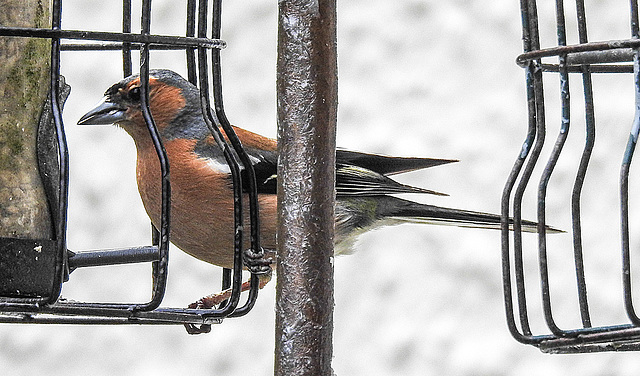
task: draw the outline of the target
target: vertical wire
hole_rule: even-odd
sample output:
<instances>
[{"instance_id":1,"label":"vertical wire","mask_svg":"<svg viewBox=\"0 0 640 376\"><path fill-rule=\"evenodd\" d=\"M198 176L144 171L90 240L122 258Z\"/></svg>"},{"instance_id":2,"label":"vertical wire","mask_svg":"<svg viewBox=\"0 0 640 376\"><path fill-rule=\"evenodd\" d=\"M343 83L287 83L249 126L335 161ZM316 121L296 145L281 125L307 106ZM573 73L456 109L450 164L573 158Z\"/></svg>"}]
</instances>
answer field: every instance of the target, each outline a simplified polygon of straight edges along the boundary
<instances>
[{"instance_id":1,"label":"vertical wire","mask_svg":"<svg viewBox=\"0 0 640 376\"><path fill-rule=\"evenodd\" d=\"M168 264L169 232L170 228L170 198L171 190L169 176L169 162L157 128L149 108L149 44L146 43L141 46L140 55L140 77L141 99L141 108L142 114L149 131L156 150L159 161L161 172L162 202L161 207L161 222L159 230L159 241L160 261L156 261L152 264L154 280L152 298L150 302L146 304L136 306L137 309L146 310L153 310L159 306L163 298L166 287ZM151 11L151 0L142 0L142 8L141 33L144 35L150 35Z\"/></svg>"},{"instance_id":2,"label":"vertical wire","mask_svg":"<svg viewBox=\"0 0 640 376\"><path fill-rule=\"evenodd\" d=\"M60 60L60 38L52 38L51 47L50 88L50 96L52 112L57 135L59 166L60 170L59 181L58 221L56 224L56 240L57 244L56 261L56 273L51 294L47 299L47 303L51 304L55 302L60 294L62 286L62 281L68 266L66 258L67 253L66 244L67 217L68 197L69 165L68 145L67 144L59 98ZM61 29L62 7L62 0L53 0L52 5L52 29L57 30Z\"/></svg>"},{"instance_id":3,"label":"vertical wire","mask_svg":"<svg viewBox=\"0 0 640 376\"><path fill-rule=\"evenodd\" d=\"M132 73L132 65L131 42L123 42L122 46L123 60L123 73L124 77L129 77ZM132 7L131 0L123 0L123 25L122 27L123 33L131 33L132 29L131 14Z\"/></svg>"},{"instance_id":4,"label":"vertical wire","mask_svg":"<svg viewBox=\"0 0 640 376\"><path fill-rule=\"evenodd\" d=\"M214 103L216 115L230 142L245 168L249 194L251 234L251 244L255 252L261 252L259 233L259 222L256 177L252 162L232 128L224 110L222 90L222 75L220 57L220 49L212 49L212 66L214 90ZM221 19L221 0L214 0L213 34L211 38L220 39Z\"/></svg>"},{"instance_id":5,"label":"vertical wire","mask_svg":"<svg viewBox=\"0 0 640 376\"><path fill-rule=\"evenodd\" d=\"M198 69L196 61L196 48L187 48L186 52L188 79L192 84L197 85L198 83ZM196 0L187 0L187 25L186 27L187 31L186 35L193 38L196 34L196 15L197 5ZM221 287L223 291L231 287L232 277L232 270L227 268L223 268L222 280ZM227 300L221 304L220 308L224 308L229 301ZM199 34L206 36L206 29ZM206 23L204 21L200 23L206 27ZM202 53L207 53L203 51Z\"/></svg>"},{"instance_id":6,"label":"vertical wire","mask_svg":"<svg viewBox=\"0 0 640 376\"><path fill-rule=\"evenodd\" d=\"M515 322L515 314L513 300L509 237L509 207L511 194L535 138L536 129L535 124L535 103L529 99L529 129L519 155L513 166L502 193L501 208L502 267L504 302L508 328L515 339L524 343L528 342L527 336L532 335L529 327L526 306L526 297L524 291L523 279L518 270L522 271L521 250L517 248L519 242L514 242L514 262L516 266L516 288L518 299L521 326L523 333L519 332ZM529 22L530 16L528 0L520 0L521 10L523 47L526 52L530 51L530 29ZM526 68L526 86L528 99L533 97L533 87L529 68ZM513 225L514 238L521 233L521 217L514 214Z\"/></svg>"},{"instance_id":7,"label":"vertical wire","mask_svg":"<svg viewBox=\"0 0 640 376\"><path fill-rule=\"evenodd\" d=\"M521 325L524 334L530 336L531 332L528 316L523 259L522 234L520 221L522 217L521 206L524 191L530 178L541 149L543 140L538 140L538 102L536 98L537 75L541 75L541 71L533 60L527 67L526 72L529 119L529 130L526 142L527 152L533 147L533 153L526 166L519 185L514 196L514 218L517 218L517 223L514 222L514 257L516 282L518 290L518 305ZM527 21L525 40L527 51L539 49L538 34L537 4L535 0L530 0L525 2ZM520 157L523 161L526 156L523 147Z\"/></svg>"},{"instance_id":8,"label":"vertical wire","mask_svg":"<svg viewBox=\"0 0 640 376\"><path fill-rule=\"evenodd\" d=\"M570 103L569 80L567 66L566 55L559 55L560 97L562 110L560 130L552 151L541 177L538 187L538 230L539 262L542 296L544 315L548 328L556 335L560 336L565 333L557 326L553 317L551 303L547 251L545 220L546 214L546 196L549 181L556 165L568 135L570 126ZM556 15L558 46L566 46L566 31L563 0L556 0Z\"/></svg>"},{"instance_id":9,"label":"vertical wire","mask_svg":"<svg viewBox=\"0 0 640 376\"><path fill-rule=\"evenodd\" d=\"M230 168L233 184L234 206L234 266L231 278L232 294L226 305L217 310L210 310L206 315L210 317L217 316L227 316L235 310L239 302L242 279L242 266L241 251L243 235L242 222L242 185L240 164L236 157L225 140L219 128L219 121L212 111L209 96L209 90L207 56L207 49L198 46L198 72L201 104L205 122L217 144L221 149L226 161ZM198 8L198 37L206 38L207 34L207 17L208 13L207 0L200 0ZM228 284L229 272L225 270L223 274L223 286Z\"/></svg>"},{"instance_id":10,"label":"vertical wire","mask_svg":"<svg viewBox=\"0 0 640 376\"><path fill-rule=\"evenodd\" d=\"M187 14L186 37L194 37L196 30L196 0L187 0ZM195 48L186 48L187 70L188 75L188 79L192 84L197 85L197 72L195 52Z\"/></svg>"},{"instance_id":11,"label":"vertical wire","mask_svg":"<svg viewBox=\"0 0 640 376\"><path fill-rule=\"evenodd\" d=\"M635 102L636 108L632 127L623 158L620 174L621 217L622 274L623 280L625 308L628 316L634 325L640 325L640 319L636 313L633 305L631 273L630 266L630 248L628 194L629 174L630 166L637 142L640 131L640 63L639 50L636 48L633 59L635 92ZM637 0L631 0L630 5L632 38L636 40L640 38Z\"/></svg>"},{"instance_id":12,"label":"vertical wire","mask_svg":"<svg viewBox=\"0 0 640 376\"><path fill-rule=\"evenodd\" d=\"M238 155L245 168L249 194L251 234L250 234L253 251L257 253L262 251L260 244L258 206L256 177L252 162L232 128L224 110L222 90L222 76L220 58L220 49L212 49L212 66L214 90L214 101L215 111L221 125L231 144ZM220 34L221 26L221 11L222 7L221 0L214 0L213 34L211 38L218 39L222 36Z\"/></svg>"},{"instance_id":13,"label":"vertical wire","mask_svg":"<svg viewBox=\"0 0 640 376\"><path fill-rule=\"evenodd\" d=\"M231 297L221 309L209 311L206 316L226 316L232 313L235 309L239 302L242 279L242 267L241 252L243 232L241 227L238 226L238 212L235 208L241 198L241 181L239 178L241 173L239 163L224 140L217 125L217 120L211 112L209 97L208 81L207 50L199 46L198 51L198 60L200 96L205 122L209 128L216 142L221 149L230 168L233 182L234 200L234 228L236 229L234 240L234 262L233 273L231 276L231 283L229 283L229 277L231 270L226 268L223 272L223 288L232 287L232 293ZM201 4L207 1L201 0Z\"/></svg>"},{"instance_id":14,"label":"vertical wire","mask_svg":"<svg viewBox=\"0 0 640 376\"><path fill-rule=\"evenodd\" d=\"M131 32L132 28L132 21L131 17L132 7L131 0L123 0L123 32ZM123 49L123 72L125 77L132 75L132 61L131 50L130 49ZM151 224L151 234L152 244L160 250L161 234L158 228ZM157 264L152 263L152 271L154 280L153 282L155 287L155 276L157 272ZM148 82L148 78L145 80L142 79L142 72L141 70L140 75L141 86L145 86L148 93L148 85L142 84L142 82ZM132 46L130 44L126 45L123 42L123 48ZM141 51L140 57L142 62L142 48ZM145 17L145 13L143 9L143 17ZM148 126L145 119L145 124ZM148 61L148 54L146 59ZM148 76L148 69L147 71L147 78ZM148 101L148 94L147 96L147 103Z\"/></svg>"},{"instance_id":15,"label":"vertical wire","mask_svg":"<svg viewBox=\"0 0 640 376\"><path fill-rule=\"evenodd\" d=\"M260 244L259 229L259 214L256 177L252 162L230 124L225 112L224 108L222 84L222 75L220 55L220 49L213 49L211 58L212 60L212 73L214 104L215 113L217 118L236 154L239 158L244 168L246 182L248 187L249 203L250 237L251 251L258 257L263 257L264 253ZM259 282L257 275L251 273L250 288L248 300L245 306L240 308L234 312L233 317L241 316L247 313L256 301ZM220 39L221 35L222 9L222 0L214 0L212 23L212 39ZM242 210L240 205L240 226L244 224L242 217ZM243 244L241 241L240 245L242 248ZM242 188L241 182L239 187Z\"/></svg>"},{"instance_id":16,"label":"vertical wire","mask_svg":"<svg viewBox=\"0 0 640 376\"><path fill-rule=\"evenodd\" d=\"M188 17L192 17L187 22L187 33L191 36L195 36L196 26L196 11L198 8L195 0L188 0L187 6L188 10ZM192 83L196 84L198 79L196 62L195 49L187 50L187 64L189 80L196 80ZM198 37L206 37L207 33L207 24L206 20L207 10L206 3L205 6L200 8L200 14L203 16L199 19L198 28ZM232 270L228 268L223 268L221 287L224 291L232 286ZM207 101L202 101L203 113L207 113L210 118L210 105L208 101L209 96L208 91L208 85L204 87L206 92L205 97ZM205 74L204 78L208 84L208 78L206 64L206 57L205 55L203 64L205 64L203 70ZM219 146L222 147L218 139L222 139L220 133L215 131L214 138ZM224 308L229 303L228 299L221 304L220 309ZM199 50L199 54L206 54L206 50ZM228 161L232 158L225 155L226 160ZM215 123L217 124L217 118ZM218 138L215 137L217 134Z\"/></svg>"},{"instance_id":17,"label":"vertical wire","mask_svg":"<svg viewBox=\"0 0 640 376\"><path fill-rule=\"evenodd\" d=\"M595 121L593 97L593 92L590 68L588 65L583 65L582 70L583 86L585 102L585 117L586 135L585 144L575 181L572 196L572 210L574 255L580 311L583 327L587 328L591 327L591 322L588 303L581 232L580 198L588 165L595 141ZM583 0L576 0L578 26L579 42L583 44L588 42L586 23L586 14Z\"/></svg>"},{"instance_id":18,"label":"vertical wire","mask_svg":"<svg viewBox=\"0 0 640 376\"><path fill-rule=\"evenodd\" d=\"M513 201L514 223L514 269L516 280L518 303L520 320L524 336L514 336L521 342L529 343L533 341L528 318L524 275L521 221L523 196L543 147L545 138L545 126L544 99L541 64L540 60L531 60L526 68L527 92L529 119L529 128L528 135L517 163L523 163L528 154L529 158L525 166L515 192ZM531 0L522 2L524 16L523 17L523 29L526 52L540 49L538 29L537 6L535 0Z\"/></svg>"}]
</instances>

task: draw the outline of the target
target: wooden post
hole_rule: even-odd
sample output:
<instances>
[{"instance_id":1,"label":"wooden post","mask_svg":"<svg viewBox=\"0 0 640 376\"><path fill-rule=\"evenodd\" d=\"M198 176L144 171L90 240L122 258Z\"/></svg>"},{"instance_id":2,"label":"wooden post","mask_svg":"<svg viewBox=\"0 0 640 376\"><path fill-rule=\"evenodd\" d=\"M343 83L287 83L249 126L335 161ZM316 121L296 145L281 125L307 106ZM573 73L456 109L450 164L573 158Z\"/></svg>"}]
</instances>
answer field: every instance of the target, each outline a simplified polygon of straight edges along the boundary
<instances>
[{"instance_id":1,"label":"wooden post","mask_svg":"<svg viewBox=\"0 0 640 376\"><path fill-rule=\"evenodd\" d=\"M281 0L279 5L278 58L277 92L278 96L278 151L279 155L278 174L278 237L275 376L309 375L331 375L333 316L333 264L335 177L335 133L337 106L336 9L335 0Z\"/></svg>"},{"instance_id":2,"label":"wooden post","mask_svg":"<svg viewBox=\"0 0 640 376\"><path fill-rule=\"evenodd\" d=\"M10 237L40 239L50 239L52 235L52 226L47 201L38 170L36 151L36 141L39 119L49 91L49 71L51 42L47 39L7 37L0 37L0 237ZM49 0L0 0L0 25L22 27L40 27L47 28L51 26Z\"/></svg>"}]
</instances>

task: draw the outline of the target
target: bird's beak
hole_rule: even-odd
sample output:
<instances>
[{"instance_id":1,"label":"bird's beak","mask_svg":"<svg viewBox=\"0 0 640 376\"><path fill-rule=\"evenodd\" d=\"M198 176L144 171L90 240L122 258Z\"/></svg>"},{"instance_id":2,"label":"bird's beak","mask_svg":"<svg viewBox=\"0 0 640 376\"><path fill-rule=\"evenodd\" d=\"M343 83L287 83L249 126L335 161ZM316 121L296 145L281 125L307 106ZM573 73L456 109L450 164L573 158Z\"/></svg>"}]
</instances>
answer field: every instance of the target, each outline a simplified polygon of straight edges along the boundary
<instances>
[{"instance_id":1,"label":"bird's beak","mask_svg":"<svg viewBox=\"0 0 640 376\"><path fill-rule=\"evenodd\" d=\"M106 97L91 110L81 117L77 124L80 125L102 125L118 123L126 119L126 108L109 100L110 99Z\"/></svg>"}]
</instances>

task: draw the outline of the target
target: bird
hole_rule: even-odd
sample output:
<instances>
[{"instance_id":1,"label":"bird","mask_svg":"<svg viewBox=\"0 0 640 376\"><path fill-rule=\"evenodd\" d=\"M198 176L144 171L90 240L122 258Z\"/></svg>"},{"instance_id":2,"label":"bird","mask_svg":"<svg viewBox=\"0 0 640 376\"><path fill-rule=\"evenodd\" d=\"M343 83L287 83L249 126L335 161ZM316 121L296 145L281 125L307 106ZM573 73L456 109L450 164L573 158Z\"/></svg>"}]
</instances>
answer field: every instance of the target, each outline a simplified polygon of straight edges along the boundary
<instances>
[{"instance_id":1,"label":"bird","mask_svg":"<svg viewBox=\"0 0 640 376\"><path fill-rule=\"evenodd\" d=\"M149 107L169 160L171 192L171 215L170 240L179 249L203 261L226 268L233 268L234 232L233 201L231 171L203 116L199 88L175 72L165 69L149 70ZM435 206L407 200L394 195L406 193L418 193L442 196L446 194L432 190L399 183L391 177L397 174L458 162L454 159L399 157L336 149L335 254L347 254L353 251L356 238L366 231L383 226L410 222L449 225L473 228L500 229L501 216L495 214ZM99 103L79 119L78 125L102 125L113 124L125 130L133 139L137 152L136 175L138 188L145 210L154 226L160 226L161 200L161 172L156 150L142 113L140 75L134 74L119 81L107 89ZM276 243L277 195L277 141L235 126L234 130L252 162L256 177L258 195L261 245L265 248L268 270L275 255ZM537 222L522 220L522 231L537 232ZM261 280L260 287L268 282L268 276ZM560 232L554 228L546 226L548 232ZM193 307L200 307L206 304L202 300ZM217 304L225 296L219 296L213 304Z\"/></svg>"}]
</instances>

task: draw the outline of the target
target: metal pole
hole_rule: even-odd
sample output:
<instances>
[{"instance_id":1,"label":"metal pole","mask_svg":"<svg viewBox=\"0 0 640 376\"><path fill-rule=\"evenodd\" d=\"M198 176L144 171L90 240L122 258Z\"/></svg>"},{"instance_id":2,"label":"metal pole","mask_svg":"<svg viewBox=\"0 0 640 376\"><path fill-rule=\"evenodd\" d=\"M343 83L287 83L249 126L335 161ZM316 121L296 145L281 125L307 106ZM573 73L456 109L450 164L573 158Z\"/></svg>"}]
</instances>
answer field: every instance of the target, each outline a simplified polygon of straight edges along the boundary
<instances>
[{"instance_id":1,"label":"metal pole","mask_svg":"<svg viewBox=\"0 0 640 376\"><path fill-rule=\"evenodd\" d=\"M278 170L278 238L275 375L331 375L333 312L333 259L335 180L335 132L337 105L336 11L335 0L281 0L279 5L278 58Z\"/></svg>"}]
</instances>

